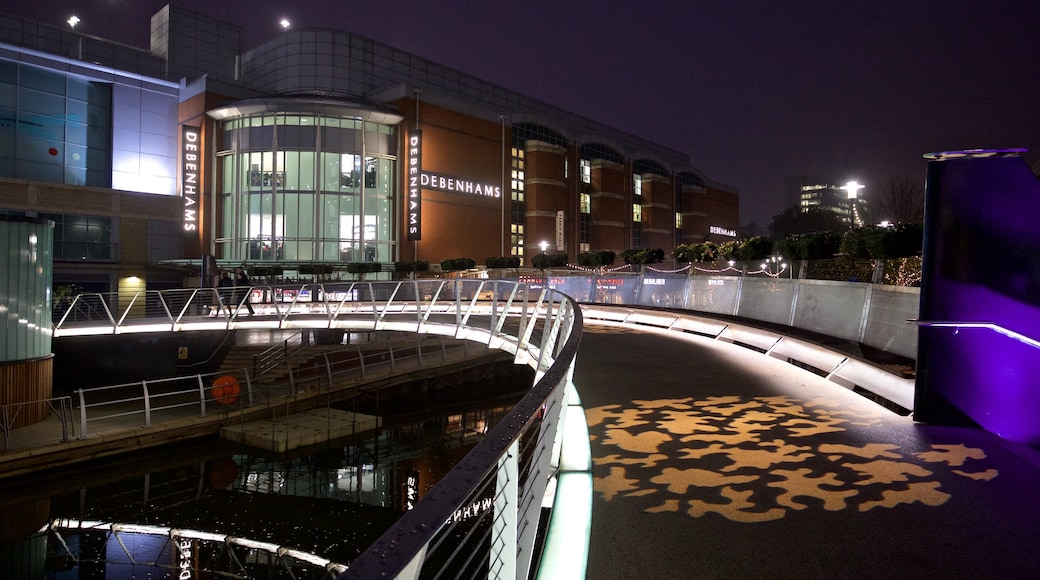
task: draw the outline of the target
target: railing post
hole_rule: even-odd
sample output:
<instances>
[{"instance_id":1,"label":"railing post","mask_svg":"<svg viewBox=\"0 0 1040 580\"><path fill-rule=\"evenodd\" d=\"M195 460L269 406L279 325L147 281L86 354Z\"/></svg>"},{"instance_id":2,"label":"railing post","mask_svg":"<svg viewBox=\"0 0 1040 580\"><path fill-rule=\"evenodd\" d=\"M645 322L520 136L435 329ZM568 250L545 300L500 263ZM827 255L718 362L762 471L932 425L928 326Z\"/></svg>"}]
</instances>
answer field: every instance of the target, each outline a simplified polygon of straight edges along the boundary
<instances>
[{"instance_id":1,"label":"railing post","mask_svg":"<svg viewBox=\"0 0 1040 580\"><path fill-rule=\"evenodd\" d=\"M141 384L142 384L143 396L145 411L144 409L145 417L145 427L151 427L151 409L149 393L147 385L147 381L143 380L142 379Z\"/></svg>"},{"instance_id":2,"label":"railing post","mask_svg":"<svg viewBox=\"0 0 1040 580\"><path fill-rule=\"evenodd\" d=\"M494 499L494 513L491 538L492 544L489 552L492 556L489 565L488 578L516 578L517 562L519 471L518 463L519 447L519 439L514 439L506 451L499 460L496 478L496 491Z\"/></svg>"},{"instance_id":3,"label":"railing post","mask_svg":"<svg viewBox=\"0 0 1040 580\"><path fill-rule=\"evenodd\" d=\"M201 374L196 374L199 387L200 402L201 412L201 417L206 417L206 399L205 386Z\"/></svg>"},{"instance_id":4,"label":"railing post","mask_svg":"<svg viewBox=\"0 0 1040 580\"><path fill-rule=\"evenodd\" d=\"M79 396L80 404L80 416L81 424L80 437L84 438L88 435L87 428L87 420L85 398L83 389L76 389Z\"/></svg>"},{"instance_id":5,"label":"railing post","mask_svg":"<svg viewBox=\"0 0 1040 580\"><path fill-rule=\"evenodd\" d=\"M248 369L243 369L244 375L245 375L248 404L250 407L254 405L254 395L251 383L251 376Z\"/></svg>"},{"instance_id":6,"label":"railing post","mask_svg":"<svg viewBox=\"0 0 1040 580\"><path fill-rule=\"evenodd\" d=\"M390 358L391 368L391 372L396 372L396 362L393 349L393 344L388 339L387 345Z\"/></svg>"},{"instance_id":7,"label":"railing post","mask_svg":"<svg viewBox=\"0 0 1040 580\"><path fill-rule=\"evenodd\" d=\"M8 451L10 446L11 432L10 424L8 418L8 405L0 405L0 410L3 410L0 414L0 427L2 427L4 438L4 446L3 451Z\"/></svg>"},{"instance_id":8,"label":"railing post","mask_svg":"<svg viewBox=\"0 0 1040 580\"><path fill-rule=\"evenodd\" d=\"M361 378L364 378L366 375L365 363L364 358L364 354L360 345L357 346L359 364L360 366Z\"/></svg>"},{"instance_id":9,"label":"railing post","mask_svg":"<svg viewBox=\"0 0 1040 580\"><path fill-rule=\"evenodd\" d=\"M327 373L328 377L328 391L332 392L333 386L333 373L330 360L327 352L323 352L323 356L325 360Z\"/></svg>"}]
</instances>

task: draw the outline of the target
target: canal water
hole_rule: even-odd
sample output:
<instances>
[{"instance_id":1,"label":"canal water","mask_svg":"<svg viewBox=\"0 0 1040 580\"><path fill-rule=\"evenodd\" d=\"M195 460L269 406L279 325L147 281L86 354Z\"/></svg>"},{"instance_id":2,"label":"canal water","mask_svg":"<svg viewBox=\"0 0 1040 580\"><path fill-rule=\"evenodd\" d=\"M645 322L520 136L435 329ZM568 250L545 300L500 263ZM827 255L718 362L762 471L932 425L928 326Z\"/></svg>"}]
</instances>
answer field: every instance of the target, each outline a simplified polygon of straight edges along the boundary
<instances>
[{"instance_id":1,"label":"canal water","mask_svg":"<svg viewBox=\"0 0 1040 580\"><path fill-rule=\"evenodd\" d=\"M215 440L196 441L127 455L85 466L39 473L0 484L0 579L36 580L130 579L331 578L322 561L346 565L371 544L420 498L498 422L531 384L531 373L521 373L439 390L436 395L400 396L377 404L385 425L380 431L361 438L331 441L313 448L281 454ZM347 409L375 415L375 403L354 402ZM312 554L322 560L316 564L300 554Z\"/></svg>"}]
</instances>

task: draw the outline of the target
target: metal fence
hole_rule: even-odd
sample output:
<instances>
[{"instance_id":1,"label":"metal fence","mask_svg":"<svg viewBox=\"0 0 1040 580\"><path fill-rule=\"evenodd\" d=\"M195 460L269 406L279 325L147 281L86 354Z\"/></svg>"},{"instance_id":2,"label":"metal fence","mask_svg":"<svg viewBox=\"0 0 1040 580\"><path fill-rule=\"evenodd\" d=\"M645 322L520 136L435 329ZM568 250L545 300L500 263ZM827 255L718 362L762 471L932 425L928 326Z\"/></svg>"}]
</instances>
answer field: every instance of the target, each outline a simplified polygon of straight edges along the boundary
<instances>
[{"instance_id":1,"label":"metal fence","mask_svg":"<svg viewBox=\"0 0 1040 580\"><path fill-rule=\"evenodd\" d=\"M337 329L414 332L417 336L452 337L509 353L516 362L535 369L534 385L502 421L490 430L478 445L345 572L342 578L492 577L497 578L584 577L591 508L591 462L585 418L571 380L581 331L581 311L571 298L555 290L503 280L455 280L256 286L228 309L215 289L151 291L132 294L80 294L55 319L54 336L225 328ZM346 349L294 367L290 364L284 379L264 386L259 369L243 369L240 376L199 375L79 391L80 437L87 437L105 422L133 413L145 427L185 409L204 416L215 407L270 405L295 396L308 380L340 389L341 378L369 373L379 364L393 374L406 359L444 361L450 353L445 343L416 338L379 353ZM568 516L549 515L549 531L540 535L540 521L557 506L559 497L567 497ZM535 556L544 550L555 555L550 563ZM242 308L248 299L255 313L247 317ZM569 531L576 528L584 532L577 538Z\"/></svg>"}]
</instances>

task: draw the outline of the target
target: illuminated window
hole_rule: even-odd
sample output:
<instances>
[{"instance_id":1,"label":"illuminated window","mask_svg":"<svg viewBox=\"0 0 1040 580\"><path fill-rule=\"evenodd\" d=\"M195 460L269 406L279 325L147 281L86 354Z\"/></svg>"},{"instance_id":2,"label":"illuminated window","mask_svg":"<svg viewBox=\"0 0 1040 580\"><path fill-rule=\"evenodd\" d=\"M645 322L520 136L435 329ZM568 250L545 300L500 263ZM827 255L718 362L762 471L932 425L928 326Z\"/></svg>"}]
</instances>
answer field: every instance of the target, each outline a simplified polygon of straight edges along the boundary
<instances>
[{"instance_id":1,"label":"illuminated window","mask_svg":"<svg viewBox=\"0 0 1040 580\"><path fill-rule=\"evenodd\" d=\"M633 190L634 196L638 198L642 196L642 190L643 180L641 174L633 174Z\"/></svg>"},{"instance_id":2,"label":"illuminated window","mask_svg":"<svg viewBox=\"0 0 1040 580\"><path fill-rule=\"evenodd\" d=\"M591 162L587 159L581 159L580 164L581 182L587 184L591 184Z\"/></svg>"},{"instance_id":3,"label":"illuminated window","mask_svg":"<svg viewBox=\"0 0 1040 580\"><path fill-rule=\"evenodd\" d=\"M632 205L633 214L633 222L641 223L642 219L642 205L638 203Z\"/></svg>"},{"instance_id":4,"label":"illuminated window","mask_svg":"<svg viewBox=\"0 0 1040 580\"><path fill-rule=\"evenodd\" d=\"M518 256L522 258L524 254L524 228L523 224L511 224L511 240L510 244L512 256Z\"/></svg>"},{"instance_id":5,"label":"illuminated window","mask_svg":"<svg viewBox=\"0 0 1040 580\"><path fill-rule=\"evenodd\" d=\"M676 212L675 217L675 226L678 230L682 228L682 214L678 212Z\"/></svg>"},{"instance_id":6,"label":"illuminated window","mask_svg":"<svg viewBox=\"0 0 1040 580\"><path fill-rule=\"evenodd\" d=\"M512 151L512 162L511 179L512 197L513 201L521 202L525 201L525 150L513 146Z\"/></svg>"},{"instance_id":7,"label":"illuminated window","mask_svg":"<svg viewBox=\"0 0 1040 580\"><path fill-rule=\"evenodd\" d=\"M580 196L580 213L585 214L591 214L591 195L583 192Z\"/></svg>"},{"instance_id":8,"label":"illuminated window","mask_svg":"<svg viewBox=\"0 0 1040 580\"><path fill-rule=\"evenodd\" d=\"M511 230L510 255L524 257L524 225L526 218L525 187L525 152L522 141L514 136L514 143L511 149L511 183L510 187L511 193L510 226Z\"/></svg>"}]
</instances>

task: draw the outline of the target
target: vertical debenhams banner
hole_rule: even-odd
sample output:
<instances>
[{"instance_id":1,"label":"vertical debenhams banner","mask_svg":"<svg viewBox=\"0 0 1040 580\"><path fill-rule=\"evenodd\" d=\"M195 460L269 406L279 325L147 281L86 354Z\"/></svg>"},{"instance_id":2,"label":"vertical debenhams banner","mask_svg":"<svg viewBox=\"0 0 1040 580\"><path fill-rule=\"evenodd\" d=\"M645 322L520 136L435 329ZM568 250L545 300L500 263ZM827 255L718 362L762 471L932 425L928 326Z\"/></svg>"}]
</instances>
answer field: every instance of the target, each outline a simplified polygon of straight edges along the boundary
<instances>
[{"instance_id":1,"label":"vertical debenhams banner","mask_svg":"<svg viewBox=\"0 0 1040 580\"><path fill-rule=\"evenodd\" d=\"M408 158L407 195L407 240L412 241L417 241L421 239L421 207L422 201L421 197L422 157L422 133L420 129L410 132L408 144Z\"/></svg>"},{"instance_id":2,"label":"vertical debenhams banner","mask_svg":"<svg viewBox=\"0 0 1040 580\"><path fill-rule=\"evenodd\" d=\"M200 142L200 127L184 125L182 128L181 193L184 205L183 226L185 233L193 238L199 228Z\"/></svg>"}]
</instances>

